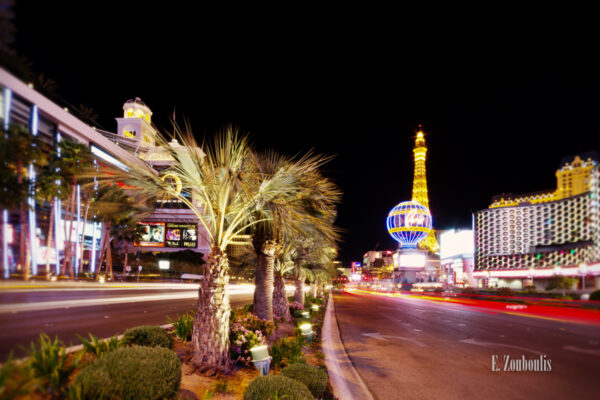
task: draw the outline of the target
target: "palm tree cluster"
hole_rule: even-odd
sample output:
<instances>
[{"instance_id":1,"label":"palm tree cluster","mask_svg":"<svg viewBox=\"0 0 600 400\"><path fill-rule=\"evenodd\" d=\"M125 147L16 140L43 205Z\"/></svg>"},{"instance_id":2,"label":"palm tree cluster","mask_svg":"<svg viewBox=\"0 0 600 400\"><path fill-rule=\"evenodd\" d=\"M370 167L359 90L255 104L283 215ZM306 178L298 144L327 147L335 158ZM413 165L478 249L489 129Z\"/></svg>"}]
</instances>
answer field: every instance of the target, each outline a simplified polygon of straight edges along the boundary
<instances>
[{"instance_id":1,"label":"palm tree cluster","mask_svg":"<svg viewBox=\"0 0 600 400\"><path fill-rule=\"evenodd\" d=\"M198 367L229 371L229 326L230 308L228 292L229 274L229 260L226 250L231 245L252 246L257 255L255 302L255 312L261 319L272 320L275 305L275 314L284 318L290 318L282 275L289 273L299 282L299 297L307 276L323 280L328 266L333 261L338 233L333 224L341 192L331 181L322 175L320 168L331 158L313 154L292 158L272 152L260 153L252 148L247 138L229 126L214 136L214 140L202 144L202 152L189 129L175 128L176 135L183 146L172 146L160 135L155 138L156 144L168 152L173 161L169 167L159 173L143 162L128 164L128 171L116 170L93 171L101 186L117 181L125 185L126 191L142 199L170 196L182 202L193 211L203 229L199 230L211 249L203 266L192 340L193 361Z\"/></svg>"}]
</instances>

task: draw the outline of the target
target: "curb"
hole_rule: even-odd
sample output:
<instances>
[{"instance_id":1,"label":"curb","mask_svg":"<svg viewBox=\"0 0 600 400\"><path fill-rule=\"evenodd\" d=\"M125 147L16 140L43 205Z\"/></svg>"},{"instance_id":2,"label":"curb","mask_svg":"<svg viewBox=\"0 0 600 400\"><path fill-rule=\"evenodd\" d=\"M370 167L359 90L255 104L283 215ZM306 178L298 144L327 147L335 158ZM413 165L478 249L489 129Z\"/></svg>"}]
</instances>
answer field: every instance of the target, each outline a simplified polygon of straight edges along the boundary
<instances>
[{"instance_id":1,"label":"curb","mask_svg":"<svg viewBox=\"0 0 600 400\"><path fill-rule=\"evenodd\" d=\"M373 396L356 370L345 349L341 338L335 314L333 298L333 294L330 294L324 321L322 333L322 346L328 373L334 394L337 398L345 400L374 400Z\"/></svg>"}]
</instances>

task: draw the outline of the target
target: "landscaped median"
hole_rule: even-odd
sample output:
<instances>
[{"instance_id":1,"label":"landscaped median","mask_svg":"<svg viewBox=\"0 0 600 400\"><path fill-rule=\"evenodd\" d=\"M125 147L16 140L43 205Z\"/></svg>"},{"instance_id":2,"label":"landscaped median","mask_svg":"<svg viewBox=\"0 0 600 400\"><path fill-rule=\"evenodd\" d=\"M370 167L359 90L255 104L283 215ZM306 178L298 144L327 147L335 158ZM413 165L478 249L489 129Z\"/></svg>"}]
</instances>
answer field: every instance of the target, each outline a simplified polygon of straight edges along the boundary
<instances>
[{"instance_id":1,"label":"landscaped median","mask_svg":"<svg viewBox=\"0 0 600 400\"><path fill-rule=\"evenodd\" d=\"M257 318L249 307L233 310L231 314L230 349L233 366L229 375L198 368L191 363L191 339L194 315L186 314L170 321L168 328L156 326L142 326L127 330L123 335L101 341L92 335L88 338L80 337L82 345L68 350L59 341L42 334L38 342L32 344L27 358L17 361L9 359L0 368L0 399L240 399L333 399L321 349L321 331L324 315L323 298L308 298L305 304L292 303L291 312L295 317L291 322L279 321L276 317L274 324ZM264 368L265 362L255 359L261 355L266 358L268 369ZM264 376L260 376L258 366L263 366Z\"/></svg>"}]
</instances>

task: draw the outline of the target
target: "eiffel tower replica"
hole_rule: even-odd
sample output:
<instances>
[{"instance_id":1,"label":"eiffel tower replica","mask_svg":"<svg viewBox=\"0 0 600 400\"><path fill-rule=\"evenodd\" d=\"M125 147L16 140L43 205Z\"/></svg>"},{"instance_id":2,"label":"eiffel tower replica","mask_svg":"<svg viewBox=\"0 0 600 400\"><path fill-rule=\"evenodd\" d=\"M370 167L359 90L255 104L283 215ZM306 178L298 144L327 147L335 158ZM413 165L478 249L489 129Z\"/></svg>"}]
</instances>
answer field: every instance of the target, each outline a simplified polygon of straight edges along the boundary
<instances>
[{"instance_id":1,"label":"eiffel tower replica","mask_svg":"<svg viewBox=\"0 0 600 400\"><path fill-rule=\"evenodd\" d=\"M424 135L419 124L419 130L416 137L415 146L413 150L414 156L414 174L412 200L417 202L429 209L428 194L426 176L426 155L427 149L425 143ZM426 238L419 243L419 248L434 253L439 252L439 246L435 234L435 230L432 228Z\"/></svg>"}]
</instances>

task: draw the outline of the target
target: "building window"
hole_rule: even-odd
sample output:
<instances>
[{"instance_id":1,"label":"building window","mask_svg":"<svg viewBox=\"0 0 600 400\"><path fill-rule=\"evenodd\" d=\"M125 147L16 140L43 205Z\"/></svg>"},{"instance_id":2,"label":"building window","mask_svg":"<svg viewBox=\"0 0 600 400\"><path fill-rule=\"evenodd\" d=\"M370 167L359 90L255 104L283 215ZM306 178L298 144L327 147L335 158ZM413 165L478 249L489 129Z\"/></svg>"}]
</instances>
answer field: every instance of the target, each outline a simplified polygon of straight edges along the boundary
<instances>
[{"instance_id":1,"label":"building window","mask_svg":"<svg viewBox=\"0 0 600 400\"><path fill-rule=\"evenodd\" d=\"M125 129L124 128L123 135L126 138L135 138L136 136L136 131L132 129L131 130Z\"/></svg>"}]
</instances>

